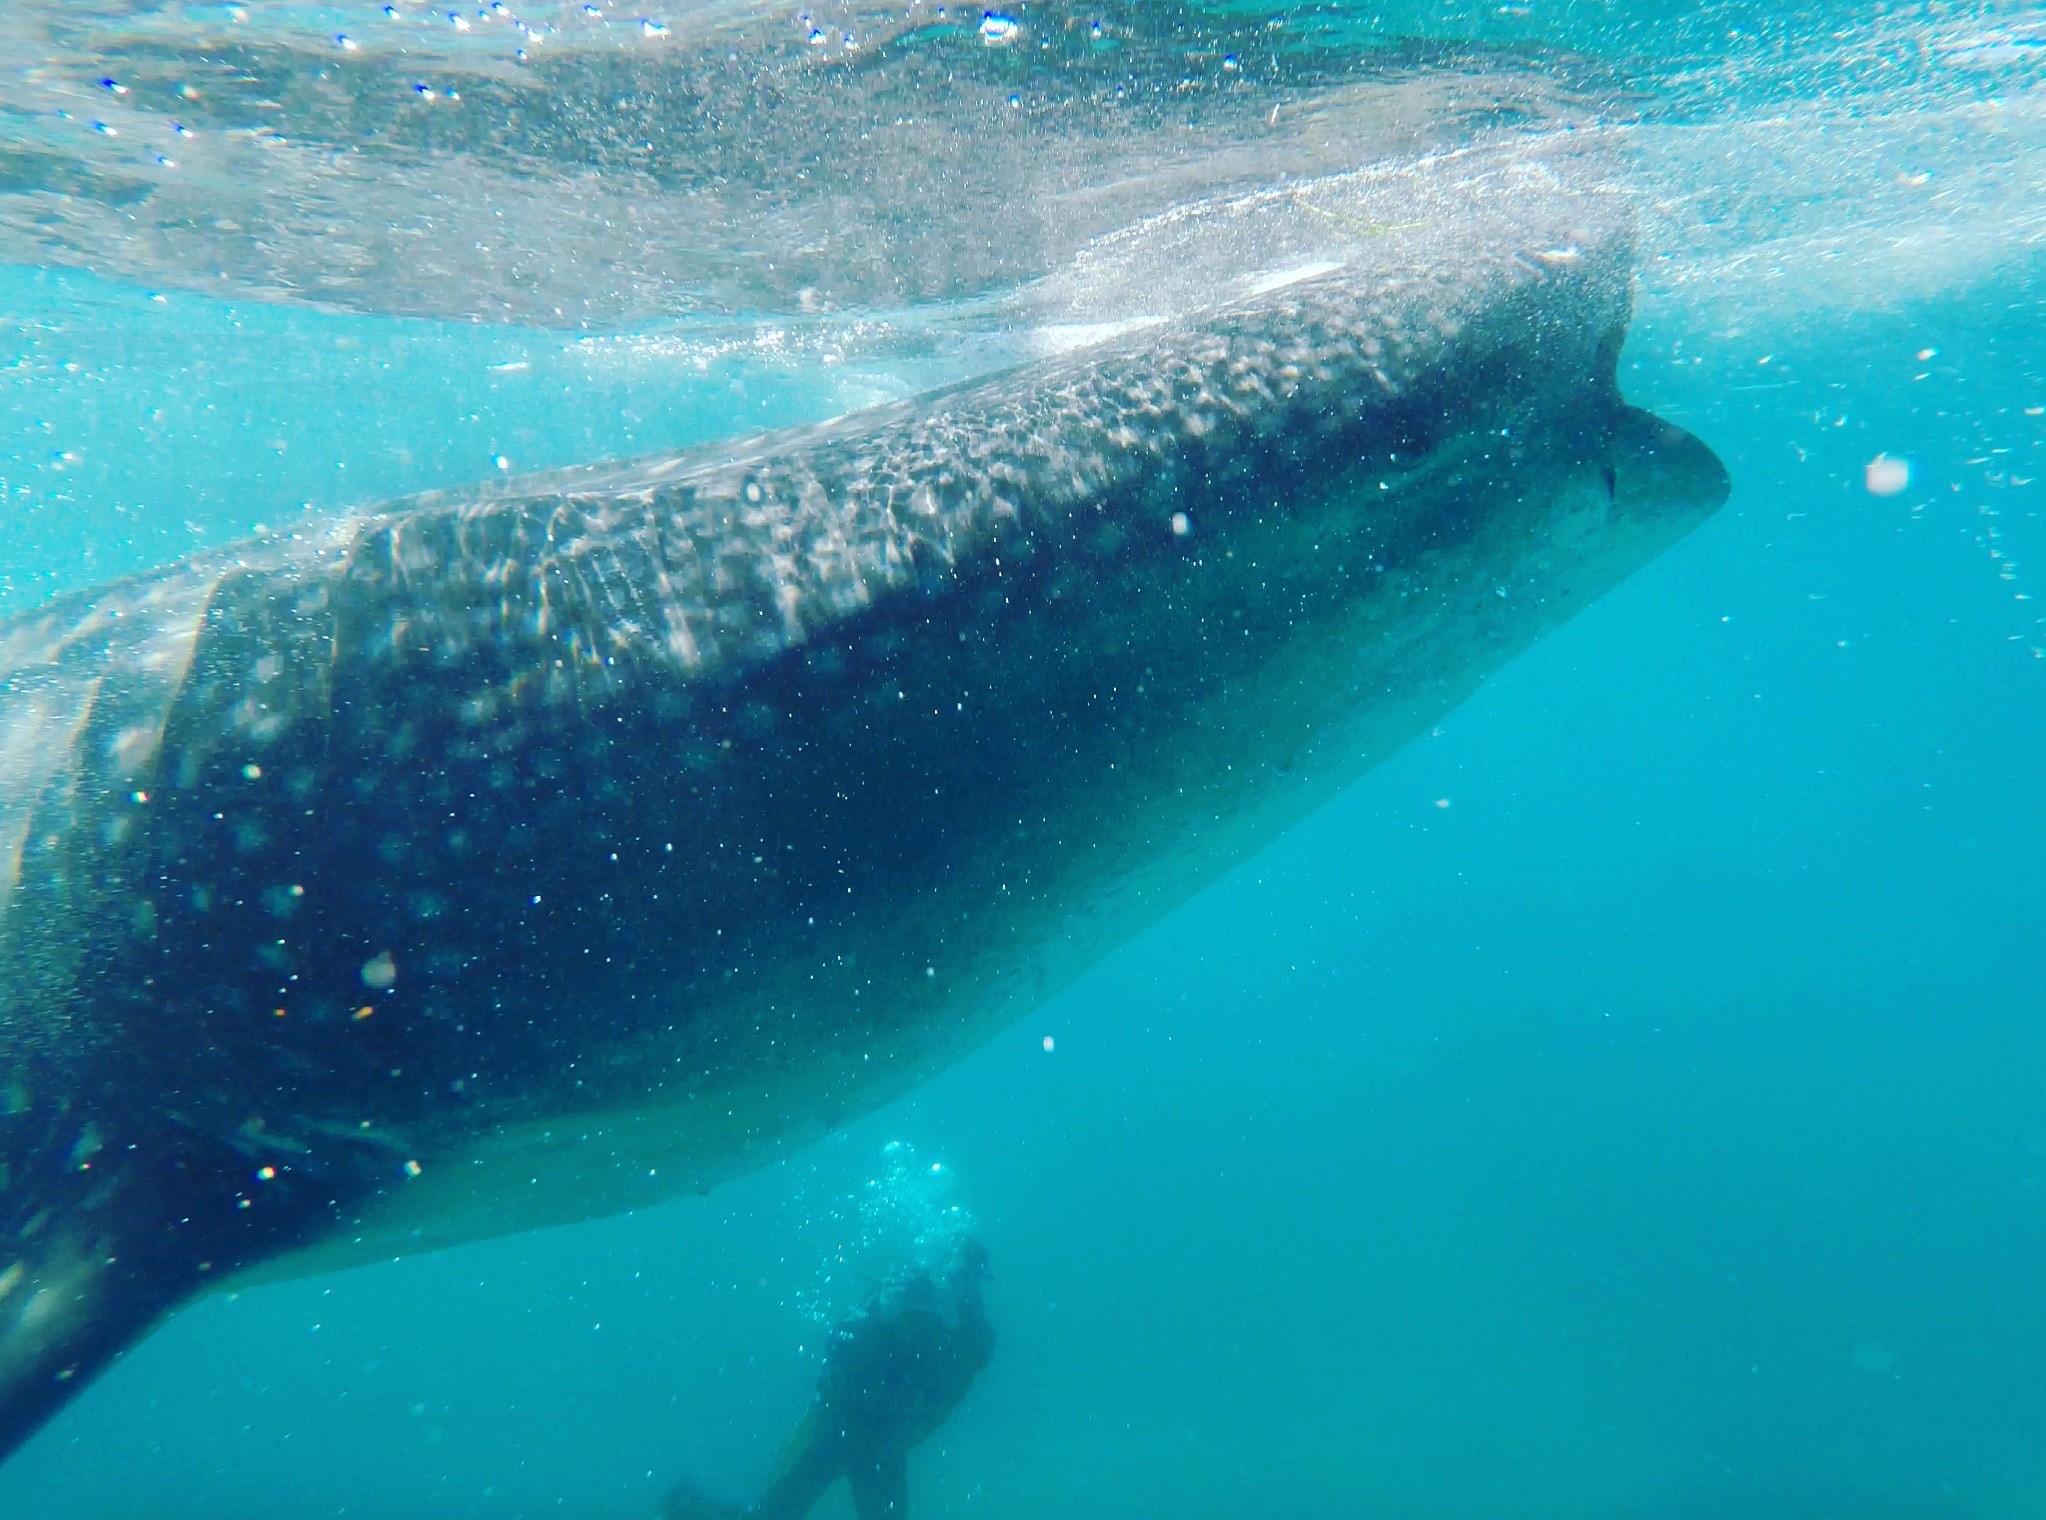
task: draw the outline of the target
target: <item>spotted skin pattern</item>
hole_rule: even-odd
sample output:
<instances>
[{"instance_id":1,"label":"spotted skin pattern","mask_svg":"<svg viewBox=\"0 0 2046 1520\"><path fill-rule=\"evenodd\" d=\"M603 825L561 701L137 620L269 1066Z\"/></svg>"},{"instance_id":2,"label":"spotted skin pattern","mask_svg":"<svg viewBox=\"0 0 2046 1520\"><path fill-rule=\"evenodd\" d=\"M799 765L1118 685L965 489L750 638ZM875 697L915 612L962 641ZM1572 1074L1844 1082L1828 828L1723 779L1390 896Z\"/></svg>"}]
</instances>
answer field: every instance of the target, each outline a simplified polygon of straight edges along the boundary
<instances>
[{"instance_id":1,"label":"spotted skin pattern","mask_svg":"<svg viewBox=\"0 0 2046 1520\"><path fill-rule=\"evenodd\" d=\"M234 1275L390 1252L592 1215L703 1186L873 1107L948 1063L1439 717L1490 671L1711 512L1727 483L1704 446L1620 401L1613 371L1630 304L1625 200L1577 161L1520 151L1457 155L1291 193L1287 211L1327 213L1335 256L1252 273L1212 298L1059 357L912 401L746 442L412 499L226 549L0 624L0 1443L10 1448L178 1301Z\"/></svg>"}]
</instances>

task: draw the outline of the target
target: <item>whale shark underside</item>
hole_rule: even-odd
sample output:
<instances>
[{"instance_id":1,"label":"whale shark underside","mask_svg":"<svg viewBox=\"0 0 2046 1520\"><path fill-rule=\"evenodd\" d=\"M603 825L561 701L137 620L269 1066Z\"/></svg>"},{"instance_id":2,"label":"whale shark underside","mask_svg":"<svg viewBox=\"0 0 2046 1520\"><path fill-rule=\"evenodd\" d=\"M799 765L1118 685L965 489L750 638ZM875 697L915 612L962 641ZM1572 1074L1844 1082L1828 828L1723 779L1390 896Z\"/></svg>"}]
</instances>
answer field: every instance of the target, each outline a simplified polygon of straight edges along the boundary
<instances>
[{"instance_id":1,"label":"whale shark underside","mask_svg":"<svg viewBox=\"0 0 2046 1520\"><path fill-rule=\"evenodd\" d=\"M209 1285L592 1216L706 1186L886 1101L955 1059L1434 722L1509 659L1698 524L1725 497L1726 476L1702 443L1621 401L1614 378L1632 287L1628 208L1591 151L1527 142L1456 152L1219 201L1144 232L1177 269L1203 227L1204 283L1086 348L912 401L749 441L403 501L233 546L0 623L0 1449L12 1449L159 1317Z\"/></svg>"}]
</instances>

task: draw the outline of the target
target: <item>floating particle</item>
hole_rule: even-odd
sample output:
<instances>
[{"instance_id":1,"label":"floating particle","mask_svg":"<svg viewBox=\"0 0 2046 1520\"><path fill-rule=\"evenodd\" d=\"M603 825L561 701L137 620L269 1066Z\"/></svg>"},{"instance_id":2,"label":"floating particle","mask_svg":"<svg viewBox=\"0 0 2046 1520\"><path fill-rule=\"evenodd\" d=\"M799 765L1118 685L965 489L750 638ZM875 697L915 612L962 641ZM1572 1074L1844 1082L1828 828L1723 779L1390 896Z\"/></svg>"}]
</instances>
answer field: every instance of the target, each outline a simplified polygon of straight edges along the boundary
<instances>
[{"instance_id":1,"label":"floating particle","mask_svg":"<svg viewBox=\"0 0 2046 1520\"><path fill-rule=\"evenodd\" d=\"M1041 1042L1042 1048L1045 1053L1053 1053L1055 1049L1055 1041L1052 1035L1044 1035Z\"/></svg>"},{"instance_id":2,"label":"floating particle","mask_svg":"<svg viewBox=\"0 0 2046 1520\"><path fill-rule=\"evenodd\" d=\"M374 990L384 990L393 986L397 978L397 969L391 952L387 950L378 953L363 964L360 971L360 978L363 983Z\"/></svg>"},{"instance_id":3,"label":"floating particle","mask_svg":"<svg viewBox=\"0 0 2046 1520\"><path fill-rule=\"evenodd\" d=\"M1171 530L1176 537L1186 537L1191 533L1192 527L1190 518L1186 512L1175 512L1172 516L1170 522Z\"/></svg>"},{"instance_id":4,"label":"floating particle","mask_svg":"<svg viewBox=\"0 0 2046 1520\"><path fill-rule=\"evenodd\" d=\"M1885 497L1897 495L1909 486L1911 479L1911 468L1908 460L1884 454L1879 454L1864 467L1865 487L1870 494Z\"/></svg>"}]
</instances>

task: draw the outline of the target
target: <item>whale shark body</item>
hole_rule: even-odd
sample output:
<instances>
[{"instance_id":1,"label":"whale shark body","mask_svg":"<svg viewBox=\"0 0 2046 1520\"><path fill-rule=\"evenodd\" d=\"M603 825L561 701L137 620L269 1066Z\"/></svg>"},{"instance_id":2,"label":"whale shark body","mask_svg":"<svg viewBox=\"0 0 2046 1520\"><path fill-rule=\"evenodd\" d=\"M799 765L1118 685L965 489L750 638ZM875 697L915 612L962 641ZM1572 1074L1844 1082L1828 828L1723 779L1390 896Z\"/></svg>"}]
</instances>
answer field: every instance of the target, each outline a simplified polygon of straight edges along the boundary
<instances>
[{"instance_id":1,"label":"whale shark body","mask_svg":"<svg viewBox=\"0 0 2046 1520\"><path fill-rule=\"evenodd\" d=\"M1620 400L1614 375L1632 288L1627 203L1586 151L1527 141L1321 178L1207 203L1130 234L1184 279L1090 345L911 401L748 441L404 500L219 550L0 623L0 1449L12 1449L157 1319L208 1286L592 1216L703 1187L876 1106L949 1063L1438 719L1488 674L1704 519L1727 480L1703 444Z\"/></svg>"}]
</instances>

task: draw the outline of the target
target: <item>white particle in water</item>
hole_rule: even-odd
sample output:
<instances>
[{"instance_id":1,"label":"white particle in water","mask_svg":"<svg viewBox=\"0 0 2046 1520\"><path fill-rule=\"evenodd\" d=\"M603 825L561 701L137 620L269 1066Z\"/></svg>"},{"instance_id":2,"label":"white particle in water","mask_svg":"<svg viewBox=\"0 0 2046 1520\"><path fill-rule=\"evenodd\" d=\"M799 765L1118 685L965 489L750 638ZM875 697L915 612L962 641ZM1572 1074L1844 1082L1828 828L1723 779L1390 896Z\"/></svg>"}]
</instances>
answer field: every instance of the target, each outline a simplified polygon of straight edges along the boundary
<instances>
[{"instance_id":1,"label":"white particle in water","mask_svg":"<svg viewBox=\"0 0 2046 1520\"><path fill-rule=\"evenodd\" d=\"M1865 466L1864 476L1866 489L1872 495L1888 497L1901 493L1910 485L1911 471L1908 460L1883 454L1879 454Z\"/></svg>"}]
</instances>

